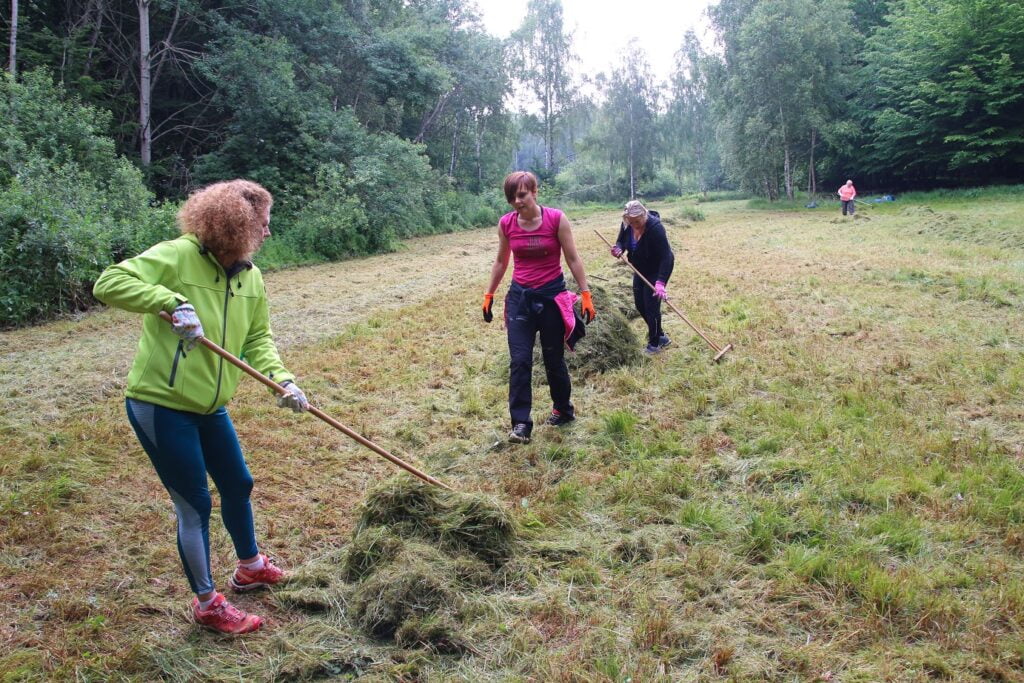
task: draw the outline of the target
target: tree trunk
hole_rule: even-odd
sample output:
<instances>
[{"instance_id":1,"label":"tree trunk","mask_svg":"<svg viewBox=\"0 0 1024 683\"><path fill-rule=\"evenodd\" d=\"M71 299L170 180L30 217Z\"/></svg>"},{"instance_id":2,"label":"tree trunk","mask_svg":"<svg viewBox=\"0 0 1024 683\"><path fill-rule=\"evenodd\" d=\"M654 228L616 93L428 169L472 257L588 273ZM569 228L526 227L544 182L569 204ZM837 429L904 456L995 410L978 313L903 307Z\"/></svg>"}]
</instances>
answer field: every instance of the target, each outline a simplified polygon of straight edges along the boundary
<instances>
[{"instance_id":1,"label":"tree trunk","mask_svg":"<svg viewBox=\"0 0 1024 683\"><path fill-rule=\"evenodd\" d=\"M140 157L142 166L147 167L151 162L152 132L150 117L151 101L151 56L149 17L149 7L151 0L137 0L140 40L139 49L140 71L139 119L140 131Z\"/></svg>"},{"instance_id":2,"label":"tree trunk","mask_svg":"<svg viewBox=\"0 0 1024 683\"><path fill-rule=\"evenodd\" d=\"M791 164L791 155L789 146L787 143L784 148L784 182L787 199L792 200L794 199L793 181L793 174Z\"/></svg>"},{"instance_id":3,"label":"tree trunk","mask_svg":"<svg viewBox=\"0 0 1024 683\"><path fill-rule=\"evenodd\" d=\"M814 154L816 142L816 130L812 128L810 144L810 152L808 178L808 193L812 199L816 194L816 178Z\"/></svg>"},{"instance_id":4,"label":"tree trunk","mask_svg":"<svg viewBox=\"0 0 1024 683\"><path fill-rule=\"evenodd\" d=\"M102 26L105 16L105 8L103 0L99 0L95 5L95 19L93 23L93 28L82 72L82 76L90 76L93 63L93 59L101 33Z\"/></svg>"},{"instance_id":5,"label":"tree trunk","mask_svg":"<svg viewBox=\"0 0 1024 683\"><path fill-rule=\"evenodd\" d=\"M483 139L486 127L486 120L478 111L476 114L475 137L476 173L477 176L476 191L481 193L483 186L483 174L482 153Z\"/></svg>"},{"instance_id":6,"label":"tree trunk","mask_svg":"<svg viewBox=\"0 0 1024 683\"><path fill-rule=\"evenodd\" d=\"M8 69L12 77L17 77L17 64L16 60L17 46L18 12L18 0L11 0L11 21L9 51L9 62Z\"/></svg>"},{"instance_id":7,"label":"tree trunk","mask_svg":"<svg viewBox=\"0 0 1024 683\"><path fill-rule=\"evenodd\" d=\"M636 198L634 174L634 162L633 139L632 135L630 136L629 153L629 174L630 196L631 200Z\"/></svg>"},{"instance_id":8,"label":"tree trunk","mask_svg":"<svg viewBox=\"0 0 1024 683\"><path fill-rule=\"evenodd\" d=\"M794 200L793 187L793 178L790 147L784 111L781 102L779 105L779 120L781 128L784 157L783 180L787 199Z\"/></svg>"},{"instance_id":9,"label":"tree trunk","mask_svg":"<svg viewBox=\"0 0 1024 683\"><path fill-rule=\"evenodd\" d=\"M553 105L552 100L553 98L549 86L545 101L544 113L545 121L545 170L550 174L553 170L553 160L554 156L553 147L553 120L552 111Z\"/></svg>"},{"instance_id":10,"label":"tree trunk","mask_svg":"<svg viewBox=\"0 0 1024 683\"><path fill-rule=\"evenodd\" d=\"M458 140L459 130L460 127L459 116L457 115L454 122L453 129L451 153L449 170L448 174L449 178L454 178L454 174L457 160Z\"/></svg>"},{"instance_id":11,"label":"tree trunk","mask_svg":"<svg viewBox=\"0 0 1024 683\"><path fill-rule=\"evenodd\" d=\"M630 199L636 199L634 176L634 133L633 110L631 105L629 111L629 164L629 171Z\"/></svg>"},{"instance_id":12,"label":"tree trunk","mask_svg":"<svg viewBox=\"0 0 1024 683\"><path fill-rule=\"evenodd\" d=\"M694 151L698 189L706 199L707 194L707 186L704 171L704 162L703 145L698 141L694 143Z\"/></svg>"}]
</instances>

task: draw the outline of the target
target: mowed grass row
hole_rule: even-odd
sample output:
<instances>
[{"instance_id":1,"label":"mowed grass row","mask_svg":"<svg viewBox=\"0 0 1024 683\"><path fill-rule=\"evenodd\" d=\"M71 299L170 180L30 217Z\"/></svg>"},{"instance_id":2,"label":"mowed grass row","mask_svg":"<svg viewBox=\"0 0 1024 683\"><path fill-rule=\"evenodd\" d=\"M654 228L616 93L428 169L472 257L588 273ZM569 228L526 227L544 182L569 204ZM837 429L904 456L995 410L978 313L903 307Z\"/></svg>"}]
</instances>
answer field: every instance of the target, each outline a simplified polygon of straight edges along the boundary
<instances>
[{"instance_id":1,"label":"mowed grass row","mask_svg":"<svg viewBox=\"0 0 1024 683\"><path fill-rule=\"evenodd\" d=\"M579 420L568 430L539 429L528 447L505 445L507 356L502 329L478 321L478 285L438 294L435 300L351 325L326 342L291 349L287 358L315 403L365 435L406 455L454 487L490 493L514 511L524 540L508 583L489 592L463 620L471 648L456 656L366 638L340 610L314 615L266 596L242 597L240 603L270 616L272 628L246 639L224 640L196 630L186 620L187 593L173 545L173 510L126 424L117 395L40 430L13 428L0 433L0 671L8 678L304 679L327 675L485 680L807 680L1019 680L1024 674L1024 502L1023 250L1014 240L1013 217L1023 204L1005 196L968 200L955 196L873 207L856 220L836 220L837 211L760 211L735 201L701 205L706 222L667 221L678 259L669 293L714 338L737 346L723 364L677 319L665 316L675 347L641 365L574 379ZM392 473L390 466L315 420L277 410L261 387L245 382L231 409L256 480L257 526L267 548L293 569L332 556L346 545L364 489ZM629 276L609 260L591 228L611 233L615 215L594 214L577 222L577 237L590 272L613 283ZM229 540L213 520L214 575L222 585L233 563ZM536 418L547 409L546 387L536 386ZM684 204L665 204L663 216L684 215Z\"/></svg>"}]
</instances>

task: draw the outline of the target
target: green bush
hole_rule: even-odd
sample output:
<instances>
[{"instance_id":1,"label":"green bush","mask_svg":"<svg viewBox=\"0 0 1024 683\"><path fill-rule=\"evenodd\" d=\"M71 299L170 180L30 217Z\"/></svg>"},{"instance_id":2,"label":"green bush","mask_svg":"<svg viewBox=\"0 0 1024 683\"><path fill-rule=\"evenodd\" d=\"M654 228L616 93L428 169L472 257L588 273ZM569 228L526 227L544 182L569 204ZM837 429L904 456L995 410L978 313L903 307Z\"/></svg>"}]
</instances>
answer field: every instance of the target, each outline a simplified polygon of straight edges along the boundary
<instances>
[{"instance_id":1,"label":"green bush","mask_svg":"<svg viewBox=\"0 0 1024 683\"><path fill-rule=\"evenodd\" d=\"M66 311L79 310L92 303L91 290L93 280L109 263L134 254L175 232L171 208L151 209L152 194L144 186L140 172L125 159L116 155L112 141L102 135L109 115L68 98L60 88L52 84L46 71L27 72L20 84L5 76L0 84L0 136L4 140L0 156L0 270L5 274L0 284L0 327L21 324Z\"/></svg>"},{"instance_id":2,"label":"green bush","mask_svg":"<svg viewBox=\"0 0 1024 683\"><path fill-rule=\"evenodd\" d=\"M392 139L389 143L391 158L360 158L354 173L340 163L325 164L318 172L311 199L292 217L285 216L278 231L282 237L275 246L276 265L290 265L280 260L289 253L300 262L320 259L337 260L390 250L398 239L414 236L496 224L500 215L495 198L455 191L446 187L448 181L422 165L426 162L415 148ZM401 177L407 178L406 184L400 185Z\"/></svg>"},{"instance_id":3,"label":"green bush","mask_svg":"<svg viewBox=\"0 0 1024 683\"><path fill-rule=\"evenodd\" d=\"M678 194L681 190L678 182L674 174L667 169L659 169L654 178L639 183L638 190L638 195L646 200L665 197Z\"/></svg>"},{"instance_id":4,"label":"green bush","mask_svg":"<svg viewBox=\"0 0 1024 683\"><path fill-rule=\"evenodd\" d=\"M727 201L747 199L751 197L750 192L730 190L719 190L717 191L711 191L704 194L698 194L694 195L698 203L704 203L720 201Z\"/></svg>"},{"instance_id":5,"label":"green bush","mask_svg":"<svg viewBox=\"0 0 1024 683\"><path fill-rule=\"evenodd\" d=\"M663 222L668 225L675 225L682 222L697 222L704 221L705 217L702 211L695 207L689 206L678 206L671 208L663 213L662 218Z\"/></svg>"},{"instance_id":6,"label":"green bush","mask_svg":"<svg viewBox=\"0 0 1024 683\"><path fill-rule=\"evenodd\" d=\"M353 184L341 164L331 164L321 168L317 176L315 195L296 215L287 233L288 240L302 254L315 254L329 260L337 260L389 247L393 238L393 231L389 229L386 220L372 225L360 199L353 195ZM383 233L371 236L371 229Z\"/></svg>"}]
</instances>

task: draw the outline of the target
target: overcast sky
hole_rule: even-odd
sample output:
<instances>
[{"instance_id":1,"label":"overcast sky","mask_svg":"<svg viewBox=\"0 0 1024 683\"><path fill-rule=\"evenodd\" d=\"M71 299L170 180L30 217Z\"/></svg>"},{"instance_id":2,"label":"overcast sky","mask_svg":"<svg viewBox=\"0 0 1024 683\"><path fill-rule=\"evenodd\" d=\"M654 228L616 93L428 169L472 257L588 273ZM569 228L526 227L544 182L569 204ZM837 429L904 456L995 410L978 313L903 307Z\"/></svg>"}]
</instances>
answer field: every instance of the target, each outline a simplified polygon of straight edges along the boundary
<instances>
[{"instance_id":1,"label":"overcast sky","mask_svg":"<svg viewBox=\"0 0 1024 683\"><path fill-rule=\"evenodd\" d=\"M614 2L607 0L562 0L564 22L567 31L573 32L573 47L581 62L579 66L582 72L592 76L602 71L610 75L613 66L619 63L622 52L632 37L640 38L656 81L667 81L674 64L674 55L681 46L684 33L692 27L704 44L708 45L712 38L705 15L706 9L714 0L630 0ZM525 15L526 2L511 2L507 0L476 0L485 26L490 33L504 39L520 25Z\"/></svg>"}]
</instances>

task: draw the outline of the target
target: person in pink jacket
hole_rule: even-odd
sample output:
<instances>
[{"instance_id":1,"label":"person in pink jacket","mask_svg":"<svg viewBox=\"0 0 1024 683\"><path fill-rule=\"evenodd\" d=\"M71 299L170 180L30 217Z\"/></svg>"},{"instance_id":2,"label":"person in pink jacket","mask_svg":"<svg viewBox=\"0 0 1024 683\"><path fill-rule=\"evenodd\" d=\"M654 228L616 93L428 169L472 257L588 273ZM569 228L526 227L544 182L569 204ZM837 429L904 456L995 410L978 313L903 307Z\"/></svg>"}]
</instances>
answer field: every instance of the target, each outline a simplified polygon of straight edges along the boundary
<instances>
[{"instance_id":1,"label":"person in pink jacket","mask_svg":"<svg viewBox=\"0 0 1024 683\"><path fill-rule=\"evenodd\" d=\"M838 192L842 205L842 215L854 215L855 211L855 198L857 193L852 180L848 179L844 185L839 188Z\"/></svg>"}]
</instances>

